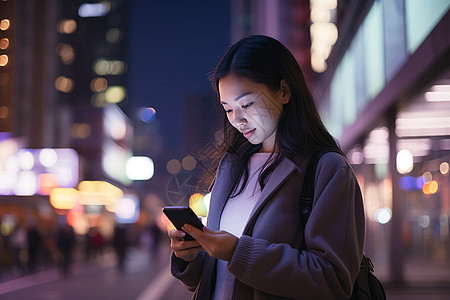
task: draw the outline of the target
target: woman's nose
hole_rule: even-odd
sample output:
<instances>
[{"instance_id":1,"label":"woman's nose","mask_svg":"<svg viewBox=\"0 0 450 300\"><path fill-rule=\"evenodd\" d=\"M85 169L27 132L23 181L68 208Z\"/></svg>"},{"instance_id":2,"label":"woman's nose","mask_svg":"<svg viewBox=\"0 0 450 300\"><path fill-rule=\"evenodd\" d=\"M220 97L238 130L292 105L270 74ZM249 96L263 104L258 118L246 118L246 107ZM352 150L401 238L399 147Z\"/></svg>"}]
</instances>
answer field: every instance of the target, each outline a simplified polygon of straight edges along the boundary
<instances>
[{"instance_id":1,"label":"woman's nose","mask_svg":"<svg viewBox=\"0 0 450 300\"><path fill-rule=\"evenodd\" d=\"M243 113L236 111L233 114L233 116L234 120L233 120L236 127L242 126L247 124L247 120L245 115Z\"/></svg>"}]
</instances>

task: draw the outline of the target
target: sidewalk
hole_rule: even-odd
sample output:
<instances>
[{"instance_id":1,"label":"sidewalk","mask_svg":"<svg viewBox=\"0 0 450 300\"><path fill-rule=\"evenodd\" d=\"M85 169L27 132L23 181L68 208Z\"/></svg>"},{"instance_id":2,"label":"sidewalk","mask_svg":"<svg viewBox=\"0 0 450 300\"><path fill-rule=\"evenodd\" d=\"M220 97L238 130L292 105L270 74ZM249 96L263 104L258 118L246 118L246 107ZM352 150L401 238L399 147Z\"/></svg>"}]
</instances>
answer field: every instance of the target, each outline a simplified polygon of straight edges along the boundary
<instances>
[{"instance_id":1,"label":"sidewalk","mask_svg":"<svg viewBox=\"0 0 450 300\"><path fill-rule=\"evenodd\" d=\"M415 262L405 262L404 271L404 284L395 284L389 281L389 275L388 265L384 264L376 263L374 273L380 280L385 288L388 300L450 300L450 263L445 262L439 265L414 261Z\"/></svg>"}]
</instances>

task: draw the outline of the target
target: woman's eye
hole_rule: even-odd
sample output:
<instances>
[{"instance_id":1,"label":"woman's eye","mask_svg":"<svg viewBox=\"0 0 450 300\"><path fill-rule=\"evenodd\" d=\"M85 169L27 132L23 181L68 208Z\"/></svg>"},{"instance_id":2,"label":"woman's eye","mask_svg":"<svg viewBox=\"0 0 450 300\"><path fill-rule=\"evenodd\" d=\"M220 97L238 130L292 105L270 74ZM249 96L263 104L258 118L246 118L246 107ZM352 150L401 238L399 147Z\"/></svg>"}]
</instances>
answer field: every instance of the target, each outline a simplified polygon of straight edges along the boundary
<instances>
[{"instance_id":1,"label":"woman's eye","mask_svg":"<svg viewBox=\"0 0 450 300\"><path fill-rule=\"evenodd\" d=\"M225 109L225 111L227 114L232 112L232 109Z\"/></svg>"},{"instance_id":2,"label":"woman's eye","mask_svg":"<svg viewBox=\"0 0 450 300\"><path fill-rule=\"evenodd\" d=\"M243 105L242 104L242 108L244 108L244 109L249 107L255 102L250 102L250 103Z\"/></svg>"}]
</instances>

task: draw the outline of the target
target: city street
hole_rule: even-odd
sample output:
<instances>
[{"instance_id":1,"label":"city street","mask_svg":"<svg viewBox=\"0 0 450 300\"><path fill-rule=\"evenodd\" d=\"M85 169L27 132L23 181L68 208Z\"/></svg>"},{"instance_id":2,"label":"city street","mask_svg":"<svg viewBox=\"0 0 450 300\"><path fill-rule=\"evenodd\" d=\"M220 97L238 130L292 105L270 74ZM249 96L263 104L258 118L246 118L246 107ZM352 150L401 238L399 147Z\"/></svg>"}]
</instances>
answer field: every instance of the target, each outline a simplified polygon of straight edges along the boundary
<instances>
[{"instance_id":1,"label":"city street","mask_svg":"<svg viewBox=\"0 0 450 300\"><path fill-rule=\"evenodd\" d=\"M148 250L141 248L132 248L129 253L124 272L120 273L116 267L114 252L106 252L90 264L84 263L79 263L73 266L71 274L67 277L62 276L58 269L54 268L38 272L34 274L10 279L0 276L0 300L76 300L80 299L141 300L189 300L192 294L187 292L177 280L172 277L169 271L169 257L170 251L167 244L162 244L157 258L153 259ZM434 300L443 300L450 299L450 286L444 283L438 285L425 283L420 285L409 285L401 287L385 284L388 300L419 300L423 299ZM423 276L432 279L430 274L436 273L425 268L421 270L410 270L408 276L417 278ZM440 279L444 280L448 274L440 274Z\"/></svg>"},{"instance_id":2,"label":"city street","mask_svg":"<svg viewBox=\"0 0 450 300\"><path fill-rule=\"evenodd\" d=\"M120 273L117 269L113 252L106 253L89 265L82 263L73 266L71 274L67 277L61 275L58 269L50 269L26 276L0 282L0 300L19 300L23 299L46 300L111 299L124 300L128 299L147 300L157 300L190 299L190 293L186 291L178 281L172 277L169 271L169 248L165 245L160 251L157 259L152 260L149 252L137 248L130 249L124 272Z\"/></svg>"}]
</instances>

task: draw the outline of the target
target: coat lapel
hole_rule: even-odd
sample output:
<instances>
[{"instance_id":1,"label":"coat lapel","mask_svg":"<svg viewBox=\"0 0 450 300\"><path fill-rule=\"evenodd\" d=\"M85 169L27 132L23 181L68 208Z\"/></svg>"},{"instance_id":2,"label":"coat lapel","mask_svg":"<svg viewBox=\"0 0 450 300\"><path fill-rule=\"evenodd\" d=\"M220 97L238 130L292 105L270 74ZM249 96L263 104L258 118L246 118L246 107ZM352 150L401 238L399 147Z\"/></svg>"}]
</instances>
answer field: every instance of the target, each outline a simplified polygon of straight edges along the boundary
<instances>
[{"instance_id":1,"label":"coat lapel","mask_svg":"<svg viewBox=\"0 0 450 300\"><path fill-rule=\"evenodd\" d=\"M214 184L211 197L214 201L211 201L210 213L208 217L208 227L212 230L219 230L220 222L220 217L227 200L231 194L238 179L241 167L236 163L237 158L232 154L227 153L223 158L219 166L217 175Z\"/></svg>"},{"instance_id":2,"label":"coat lapel","mask_svg":"<svg viewBox=\"0 0 450 300\"><path fill-rule=\"evenodd\" d=\"M253 209L246 226L244 230L245 235L254 226L252 225L257 218L260 212L268 200L285 181L293 171L300 169L294 162L287 158L283 158L282 160L270 176L266 184L263 189L259 198Z\"/></svg>"}]
</instances>

